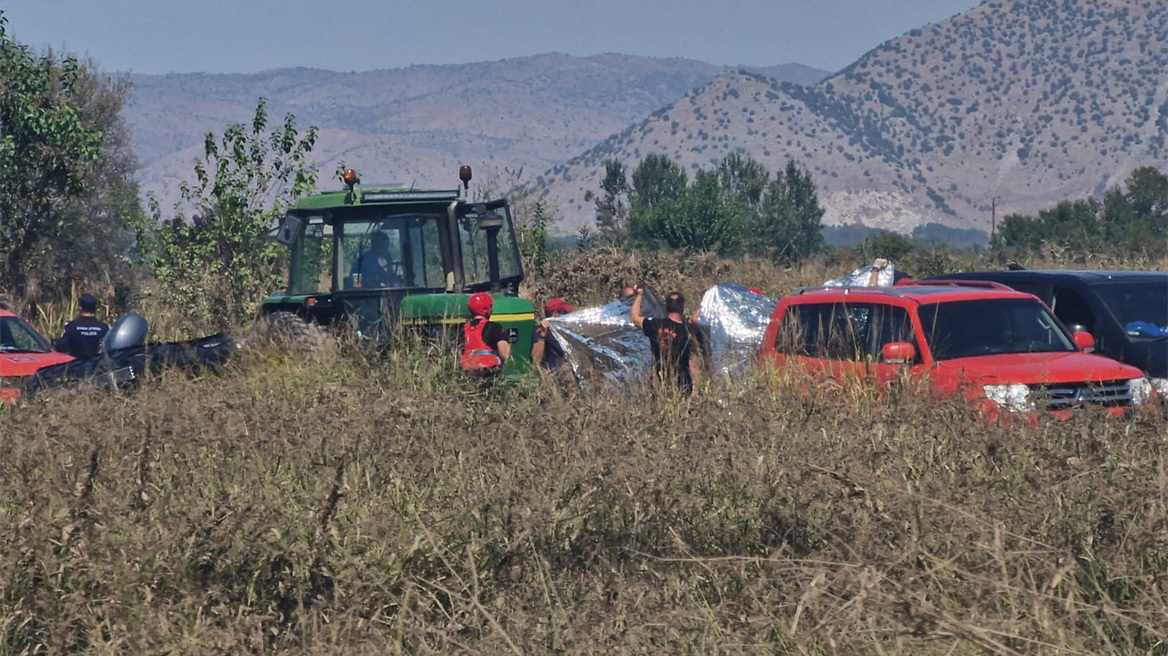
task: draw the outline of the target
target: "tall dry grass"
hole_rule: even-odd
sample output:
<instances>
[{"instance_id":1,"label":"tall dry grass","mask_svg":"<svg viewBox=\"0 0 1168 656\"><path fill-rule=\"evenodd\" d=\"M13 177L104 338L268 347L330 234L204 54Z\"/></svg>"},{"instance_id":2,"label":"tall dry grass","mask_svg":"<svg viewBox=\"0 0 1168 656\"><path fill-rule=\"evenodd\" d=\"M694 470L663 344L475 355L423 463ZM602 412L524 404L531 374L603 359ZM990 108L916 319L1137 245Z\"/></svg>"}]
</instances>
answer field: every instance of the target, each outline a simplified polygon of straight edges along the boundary
<instances>
[{"instance_id":1,"label":"tall dry grass","mask_svg":"<svg viewBox=\"0 0 1168 656\"><path fill-rule=\"evenodd\" d=\"M130 394L61 391L0 413L0 654L51 653L645 653L1156 654L1168 645L1168 425L1160 414L1120 422L1089 412L1070 422L998 426L907 385L883 395L862 386L826 386L807 396L802 381L768 374L687 401L663 392L574 391L547 384L479 389L458 377L447 348L417 341L373 356L342 340L325 361L276 348L244 353L219 376L161 375ZM690 272L636 270L637 278L691 293L723 276L775 292L841 272L815 269L750 273L763 265L712 262ZM611 283L570 272L574 291L606 297Z\"/></svg>"}]
</instances>

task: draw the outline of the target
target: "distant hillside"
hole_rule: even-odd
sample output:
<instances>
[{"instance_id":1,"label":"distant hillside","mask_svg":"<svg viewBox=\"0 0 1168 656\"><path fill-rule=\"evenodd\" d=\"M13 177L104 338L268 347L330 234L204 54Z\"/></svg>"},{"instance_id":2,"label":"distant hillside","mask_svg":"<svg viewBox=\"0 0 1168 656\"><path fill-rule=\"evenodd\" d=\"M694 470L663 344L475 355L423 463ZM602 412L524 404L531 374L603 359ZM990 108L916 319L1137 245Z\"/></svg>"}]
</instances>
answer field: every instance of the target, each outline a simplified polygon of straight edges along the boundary
<instances>
[{"instance_id":1,"label":"distant hillside","mask_svg":"<svg viewBox=\"0 0 1168 656\"><path fill-rule=\"evenodd\" d=\"M204 132L221 131L228 122L249 122L258 97L267 97L273 119L293 111L300 126L317 125L322 129L316 152L322 173L330 175L339 159L361 170L366 180L413 182L423 185L453 185L458 164L470 163L485 174L506 168L538 173L566 160L653 111L670 104L730 69L692 60L647 58L612 54L581 58L556 53L498 61L461 65L424 66L356 73L346 73L298 68L243 75L189 74L135 76L133 97L125 113L142 167L143 190L159 195L166 203L177 199L177 186L191 175L192 161L201 155ZM797 64L754 69L783 81L812 84L828 74Z\"/></svg>"},{"instance_id":2,"label":"distant hillside","mask_svg":"<svg viewBox=\"0 0 1168 656\"><path fill-rule=\"evenodd\" d=\"M828 211L825 221L836 224L857 223L906 231L926 221L989 230L991 198L999 197L998 212L1031 211L1063 199L1088 195L1120 182L1135 166L1168 164L1168 3L1142 0L991 0L961 15L914 31L877 47L848 68L810 88L729 72L701 89L540 177L541 192L565 210L564 230L591 222L592 210L583 200L585 191L597 188L604 158L616 157L631 165L650 152L665 153L692 169L712 165L730 151L744 151L776 170L791 157L813 169Z\"/></svg>"}]
</instances>

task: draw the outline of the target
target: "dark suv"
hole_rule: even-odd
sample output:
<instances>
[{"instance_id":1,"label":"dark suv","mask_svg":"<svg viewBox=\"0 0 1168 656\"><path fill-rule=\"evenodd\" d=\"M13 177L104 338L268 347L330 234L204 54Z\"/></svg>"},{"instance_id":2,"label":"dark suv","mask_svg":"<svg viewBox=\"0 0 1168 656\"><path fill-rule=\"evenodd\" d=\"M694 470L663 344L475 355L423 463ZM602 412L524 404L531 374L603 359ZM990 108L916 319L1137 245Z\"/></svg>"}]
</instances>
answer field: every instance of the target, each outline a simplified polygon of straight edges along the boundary
<instances>
[{"instance_id":1,"label":"dark suv","mask_svg":"<svg viewBox=\"0 0 1168 656\"><path fill-rule=\"evenodd\" d=\"M1035 295L1046 303L1063 323L1073 330L1084 330L1095 336L1097 353L1140 368L1145 372L1162 398L1168 395L1168 292L1168 273L1127 271L1014 270L952 274L937 277L932 280L951 279L989 281L1003 284L1019 291Z\"/></svg>"}]
</instances>

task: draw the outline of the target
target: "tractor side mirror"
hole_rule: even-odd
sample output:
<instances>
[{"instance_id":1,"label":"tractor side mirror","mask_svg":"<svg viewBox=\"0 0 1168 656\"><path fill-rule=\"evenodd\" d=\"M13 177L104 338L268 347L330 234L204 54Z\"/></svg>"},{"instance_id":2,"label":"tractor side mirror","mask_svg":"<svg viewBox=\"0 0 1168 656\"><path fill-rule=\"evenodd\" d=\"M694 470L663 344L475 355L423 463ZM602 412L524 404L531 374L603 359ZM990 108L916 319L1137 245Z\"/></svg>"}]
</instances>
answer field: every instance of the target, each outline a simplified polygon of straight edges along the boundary
<instances>
[{"instance_id":1,"label":"tractor side mirror","mask_svg":"<svg viewBox=\"0 0 1168 656\"><path fill-rule=\"evenodd\" d=\"M292 214L288 214L282 218L276 234L276 240L280 243L286 246L291 246L299 234L304 221L302 217Z\"/></svg>"},{"instance_id":2,"label":"tractor side mirror","mask_svg":"<svg viewBox=\"0 0 1168 656\"><path fill-rule=\"evenodd\" d=\"M1091 353L1095 351L1096 343L1092 334L1084 330L1082 331L1075 331L1073 334L1074 343L1078 349L1086 353Z\"/></svg>"},{"instance_id":3,"label":"tractor side mirror","mask_svg":"<svg viewBox=\"0 0 1168 656\"><path fill-rule=\"evenodd\" d=\"M881 361L886 364L910 364L916 360L916 350L913 344L905 342L891 342L883 346L881 353Z\"/></svg>"}]
</instances>

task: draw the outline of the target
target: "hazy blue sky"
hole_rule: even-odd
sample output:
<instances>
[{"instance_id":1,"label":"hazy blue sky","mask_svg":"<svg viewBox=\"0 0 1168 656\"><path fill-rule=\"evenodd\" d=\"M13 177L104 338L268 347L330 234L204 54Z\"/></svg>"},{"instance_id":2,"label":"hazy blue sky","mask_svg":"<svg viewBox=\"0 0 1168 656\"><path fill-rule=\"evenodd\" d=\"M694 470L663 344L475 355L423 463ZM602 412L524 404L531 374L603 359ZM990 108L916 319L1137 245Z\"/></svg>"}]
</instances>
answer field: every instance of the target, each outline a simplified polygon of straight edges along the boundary
<instances>
[{"instance_id":1,"label":"hazy blue sky","mask_svg":"<svg viewBox=\"0 0 1168 656\"><path fill-rule=\"evenodd\" d=\"M339 0L330 3L317 0L0 0L12 37L36 47L49 47L92 57L103 69L149 73L202 71L215 72L251 72L279 67L306 66L338 70L367 70L421 64L491 60L554 51L578 55L614 52L640 55L685 57L721 64L771 64L795 62L836 71L881 42L922 24L937 21L975 6L978 0L507 0L413 0L409 1Z\"/></svg>"}]
</instances>

